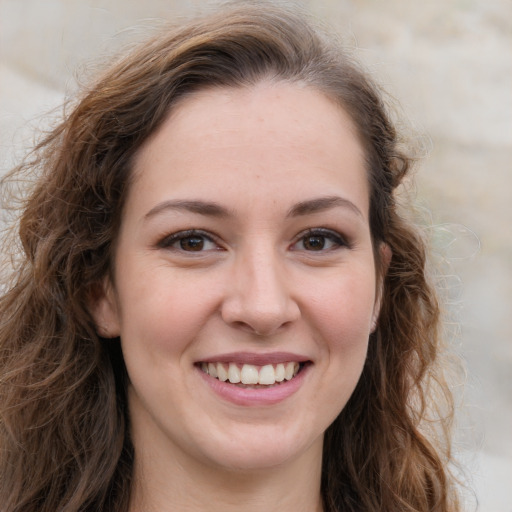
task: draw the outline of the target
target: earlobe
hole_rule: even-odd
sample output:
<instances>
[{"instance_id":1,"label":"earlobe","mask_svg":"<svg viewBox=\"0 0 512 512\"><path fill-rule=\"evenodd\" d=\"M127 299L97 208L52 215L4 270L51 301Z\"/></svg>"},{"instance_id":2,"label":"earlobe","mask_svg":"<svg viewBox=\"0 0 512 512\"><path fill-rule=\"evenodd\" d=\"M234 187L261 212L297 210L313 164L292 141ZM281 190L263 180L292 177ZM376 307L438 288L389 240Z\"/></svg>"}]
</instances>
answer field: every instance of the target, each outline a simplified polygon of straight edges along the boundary
<instances>
[{"instance_id":1,"label":"earlobe","mask_svg":"<svg viewBox=\"0 0 512 512\"><path fill-rule=\"evenodd\" d=\"M372 334L376 330L381 308L384 289L384 282L392 257L392 251L388 244L382 242L379 248L380 257L377 287L376 296L372 318L370 331Z\"/></svg>"},{"instance_id":2,"label":"earlobe","mask_svg":"<svg viewBox=\"0 0 512 512\"><path fill-rule=\"evenodd\" d=\"M97 283L91 288L89 298L89 309L95 323L97 333L104 338L114 338L120 336L120 328L118 314L118 310L115 298L115 293L109 278L105 278L102 283Z\"/></svg>"}]
</instances>

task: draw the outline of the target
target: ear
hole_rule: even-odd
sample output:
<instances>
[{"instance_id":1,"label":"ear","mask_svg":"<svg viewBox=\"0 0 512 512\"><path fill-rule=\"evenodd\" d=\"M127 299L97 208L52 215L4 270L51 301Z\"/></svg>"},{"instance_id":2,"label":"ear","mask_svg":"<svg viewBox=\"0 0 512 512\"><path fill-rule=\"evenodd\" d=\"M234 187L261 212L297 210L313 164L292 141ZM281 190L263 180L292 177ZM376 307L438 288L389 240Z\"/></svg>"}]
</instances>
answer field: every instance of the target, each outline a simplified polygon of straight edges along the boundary
<instances>
[{"instance_id":1,"label":"ear","mask_svg":"<svg viewBox=\"0 0 512 512\"><path fill-rule=\"evenodd\" d=\"M390 263L392 256L392 251L388 244L383 242L380 244L379 251L380 257L376 288L376 296L372 318L371 327L371 333L375 332L380 312L382 301L384 282Z\"/></svg>"},{"instance_id":2,"label":"ear","mask_svg":"<svg viewBox=\"0 0 512 512\"><path fill-rule=\"evenodd\" d=\"M91 288L89 298L89 309L95 323L97 333L104 338L114 338L120 336L120 326L118 308L114 289L109 278L105 278L101 283L97 283Z\"/></svg>"}]
</instances>

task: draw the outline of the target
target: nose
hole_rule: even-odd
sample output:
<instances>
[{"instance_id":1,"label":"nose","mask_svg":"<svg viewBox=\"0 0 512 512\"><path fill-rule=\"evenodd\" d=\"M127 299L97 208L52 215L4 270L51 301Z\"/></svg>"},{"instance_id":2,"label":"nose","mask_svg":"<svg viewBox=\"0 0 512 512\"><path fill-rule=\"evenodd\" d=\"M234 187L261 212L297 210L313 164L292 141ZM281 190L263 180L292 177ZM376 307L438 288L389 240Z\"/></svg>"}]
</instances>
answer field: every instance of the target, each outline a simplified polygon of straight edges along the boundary
<instances>
[{"instance_id":1,"label":"nose","mask_svg":"<svg viewBox=\"0 0 512 512\"><path fill-rule=\"evenodd\" d=\"M241 256L235 260L223 302L221 314L224 321L228 324L259 336L270 336L296 321L300 316L300 309L290 290L292 284L279 258L272 250L268 250Z\"/></svg>"}]
</instances>

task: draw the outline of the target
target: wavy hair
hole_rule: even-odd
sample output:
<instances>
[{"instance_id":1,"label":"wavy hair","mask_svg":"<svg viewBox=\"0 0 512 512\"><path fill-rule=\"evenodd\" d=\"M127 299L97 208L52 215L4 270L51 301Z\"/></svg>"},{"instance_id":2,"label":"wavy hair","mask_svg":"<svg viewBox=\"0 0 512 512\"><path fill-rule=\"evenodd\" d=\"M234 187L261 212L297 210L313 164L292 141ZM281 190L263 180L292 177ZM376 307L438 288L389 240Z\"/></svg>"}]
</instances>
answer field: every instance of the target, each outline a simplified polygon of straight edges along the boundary
<instances>
[{"instance_id":1,"label":"wavy hair","mask_svg":"<svg viewBox=\"0 0 512 512\"><path fill-rule=\"evenodd\" d=\"M157 130L180 99L193 92L208 87L249 87L265 79L301 84L321 92L339 104L352 118L365 153L370 195L370 226L374 247L384 241L392 249L392 258L383 282L382 308L377 329L371 336L365 368L350 401L326 432L323 458L322 489L325 511L453 512L459 509L448 468L450 447L447 435L452 406L438 357L440 313L435 291L426 276L426 245L421 232L404 218L397 205L396 193L413 160L404 153L379 89L343 48L302 16L283 6L238 2L221 10L165 30L116 61L80 95L64 119L2 183L5 194L13 180L34 172L37 179L24 199L17 227L21 252L0 300L0 505L1 512L128 511L132 480L133 454L125 395L126 374L118 342L99 337L87 305L93 289L112 269L114 249L135 156L146 139ZM5 253L15 253L16 243L4 246ZM378 269L382 266L378 249L374 251Z\"/></svg>"}]
</instances>

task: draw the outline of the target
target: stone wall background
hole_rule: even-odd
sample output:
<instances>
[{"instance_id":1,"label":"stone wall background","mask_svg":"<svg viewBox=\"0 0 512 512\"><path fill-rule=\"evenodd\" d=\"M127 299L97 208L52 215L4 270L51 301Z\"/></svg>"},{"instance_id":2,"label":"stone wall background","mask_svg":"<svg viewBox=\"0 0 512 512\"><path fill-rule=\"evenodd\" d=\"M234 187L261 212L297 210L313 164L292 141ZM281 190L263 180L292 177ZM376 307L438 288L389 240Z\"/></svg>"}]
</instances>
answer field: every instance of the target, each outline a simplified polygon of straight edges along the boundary
<instances>
[{"instance_id":1,"label":"stone wall background","mask_svg":"<svg viewBox=\"0 0 512 512\"><path fill-rule=\"evenodd\" d=\"M337 28L393 96L398 98L409 122L427 142L428 155L417 174L417 200L431 216L439 243L438 251L444 255L447 291L458 325L450 330L456 333L453 346L466 362L467 376L459 417L457 449L483 512L512 512L512 503L512 249L512 4L511 0L434 0L427 2L399 0L312 0L304 2L315 15ZM142 39L153 24L204 8L210 2L165 0L0 0L0 172L5 172L33 142L34 130L48 125L47 112L76 90L76 77L86 76L93 63L127 42ZM468 503L467 510L475 510L476 504Z\"/></svg>"}]
</instances>

